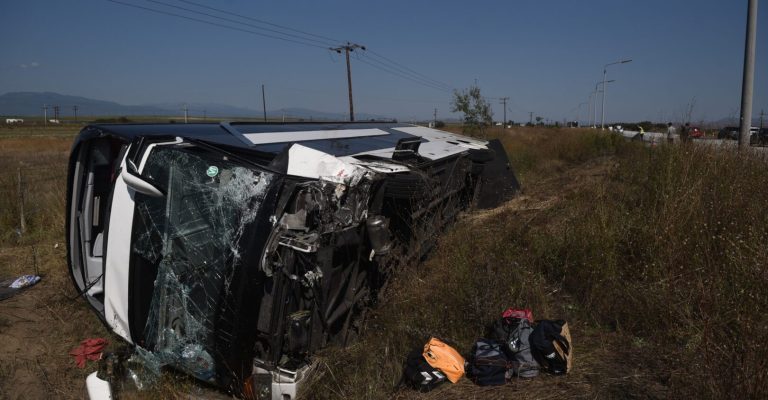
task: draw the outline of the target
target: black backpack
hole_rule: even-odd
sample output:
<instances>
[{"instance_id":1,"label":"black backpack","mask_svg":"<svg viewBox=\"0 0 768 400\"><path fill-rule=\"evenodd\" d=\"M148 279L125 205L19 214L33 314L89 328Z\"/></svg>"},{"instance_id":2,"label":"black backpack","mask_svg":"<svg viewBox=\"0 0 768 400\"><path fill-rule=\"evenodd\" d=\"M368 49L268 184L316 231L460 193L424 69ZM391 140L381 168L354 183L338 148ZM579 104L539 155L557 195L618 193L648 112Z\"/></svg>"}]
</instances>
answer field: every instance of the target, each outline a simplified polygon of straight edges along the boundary
<instances>
[{"instance_id":1,"label":"black backpack","mask_svg":"<svg viewBox=\"0 0 768 400\"><path fill-rule=\"evenodd\" d=\"M478 385L483 386L492 386L505 384L507 367L507 358L502 348L502 344L494 340L484 339L482 338L477 340L472 349L469 359L469 366L467 372L467 376Z\"/></svg>"},{"instance_id":2,"label":"black backpack","mask_svg":"<svg viewBox=\"0 0 768 400\"><path fill-rule=\"evenodd\" d=\"M410 352L407 358L404 370L404 379L407 384L413 388L421 392L429 392L441 384L446 381L446 376L436 369L431 366L424 358L422 348L417 348Z\"/></svg>"},{"instance_id":3,"label":"black backpack","mask_svg":"<svg viewBox=\"0 0 768 400\"><path fill-rule=\"evenodd\" d=\"M506 354L510 364L509 373L509 377L515 376L525 378L532 378L537 376L539 372L539 365L532 353L529 338L533 331L529 320L525 318L501 318L493 323L492 332L494 338L503 344L503 349Z\"/></svg>"},{"instance_id":4,"label":"black backpack","mask_svg":"<svg viewBox=\"0 0 768 400\"><path fill-rule=\"evenodd\" d=\"M566 374L571 368L573 353L571 338L567 322L562 320L539 320L536 327L530 336L530 340L534 355L543 368L549 372L556 375Z\"/></svg>"}]
</instances>

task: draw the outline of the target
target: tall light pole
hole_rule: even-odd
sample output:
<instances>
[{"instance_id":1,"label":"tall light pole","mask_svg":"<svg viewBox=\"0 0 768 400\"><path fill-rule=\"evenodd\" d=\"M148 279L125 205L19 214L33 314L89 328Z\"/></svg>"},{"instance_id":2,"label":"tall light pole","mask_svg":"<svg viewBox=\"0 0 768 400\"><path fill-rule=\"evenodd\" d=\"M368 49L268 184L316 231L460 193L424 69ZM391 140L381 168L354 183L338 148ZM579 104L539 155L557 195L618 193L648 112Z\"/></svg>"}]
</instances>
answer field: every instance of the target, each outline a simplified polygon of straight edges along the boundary
<instances>
[{"instance_id":1,"label":"tall light pole","mask_svg":"<svg viewBox=\"0 0 768 400\"><path fill-rule=\"evenodd\" d=\"M749 147L750 137L750 130L752 122L752 104L754 77L755 49L758 0L749 0L748 5L748 11L744 63L743 72L742 93L740 119L740 124L739 147L743 149Z\"/></svg>"},{"instance_id":2,"label":"tall light pole","mask_svg":"<svg viewBox=\"0 0 768 400\"><path fill-rule=\"evenodd\" d=\"M618 64L623 64L628 63L632 61L631 59L627 59L605 64L603 72L603 84L606 84L607 68L608 66ZM605 113L605 85L603 91L601 111L601 129L604 129Z\"/></svg>"},{"instance_id":3,"label":"tall light pole","mask_svg":"<svg viewBox=\"0 0 768 400\"><path fill-rule=\"evenodd\" d=\"M596 126L596 104L597 94L601 91L597 90L600 85L603 85L603 89L602 91L604 94L605 88L605 84L615 82L615 80L611 80L607 81L596 82L595 87L593 94L593 104L594 102L593 109L594 116L593 121L593 126ZM601 128L602 130L602 125Z\"/></svg>"},{"instance_id":4,"label":"tall light pole","mask_svg":"<svg viewBox=\"0 0 768 400\"><path fill-rule=\"evenodd\" d=\"M586 102L579 103L577 113L577 120L579 123L579 127L581 127L581 122L579 121L581 117L580 111L582 106L583 105L587 105L588 107L589 101L584 101ZM589 111L588 109L587 111Z\"/></svg>"}]
</instances>

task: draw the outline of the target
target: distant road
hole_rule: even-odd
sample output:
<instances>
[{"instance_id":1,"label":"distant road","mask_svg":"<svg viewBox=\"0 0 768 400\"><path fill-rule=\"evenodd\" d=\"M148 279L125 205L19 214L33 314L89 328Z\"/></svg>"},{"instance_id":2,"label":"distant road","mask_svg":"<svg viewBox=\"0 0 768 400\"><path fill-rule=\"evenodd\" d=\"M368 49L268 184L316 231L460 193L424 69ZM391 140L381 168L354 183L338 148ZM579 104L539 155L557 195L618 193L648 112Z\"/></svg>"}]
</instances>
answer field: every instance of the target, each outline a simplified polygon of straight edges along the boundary
<instances>
[{"instance_id":1,"label":"distant road","mask_svg":"<svg viewBox=\"0 0 768 400\"><path fill-rule=\"evenodd\" d=\"M738 141L725 139L703 138L691 138L692 142L719 147L736 149L738 146ZM650 144L650 145L666 143L667 139L666 133L654 132L645 132L643 135L643 142ZM639 131L633 131L625 130L619 134L628 139L635 139L638 134L639 136ZM751 146L755 151L768 152L768 147L762 146ZM680 139L678 134L672 135L674 143L679 143Z\"/></svg>"}]
</instances>

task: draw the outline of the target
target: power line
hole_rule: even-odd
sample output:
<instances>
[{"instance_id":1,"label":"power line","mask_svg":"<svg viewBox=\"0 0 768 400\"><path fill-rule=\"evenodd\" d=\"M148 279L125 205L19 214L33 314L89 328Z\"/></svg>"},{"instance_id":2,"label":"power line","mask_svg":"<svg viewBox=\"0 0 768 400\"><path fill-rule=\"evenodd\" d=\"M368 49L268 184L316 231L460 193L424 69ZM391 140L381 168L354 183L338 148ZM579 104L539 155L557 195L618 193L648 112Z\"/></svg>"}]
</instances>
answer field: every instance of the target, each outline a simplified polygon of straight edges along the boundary
<instances>
[{"instance_id":1,"label":"power line","mask_svg":"<svg viewBox=\"0 0 768 400\"><path fill-rule=\"evenodd\" d=\"M339 42L339 40L325 36L312 33L269 22L241 14L235 13L201 4L188 0L178 0L178 1L225 14L249 20L287 30L299 33L303 35L315 37L319 38L334 44ZM384 61L378 61L380 64L387 63L389 67L399 71L407 75L410 75L434 85L443 87L449 90L453 90L452 86L443 82L433 79L387 57L374 51L367 50L370 54ZM287 35L313 41L320 43L325 43L313 39L305 38L294 35L286 34ZM241 22L225 19L232 22L239 23ZM181 8L189 11L196 12L185 8ZM148 1L157 2L156 0L146 0ZM248 24L248 26L255 27L255 26ZM285 34L281 32L276 33Z\"/></svg>"},{"instance_id":2,"label":"power line","mask_svg":"<svg viewBox=\"0 0 768 400\"><path fill-rule=\"evenodd\" d=\"M300 30L277 24L255 18L236 13L226 11L194 2L187 0L178 0L185 3L190 4L203 8L229 15L235 16L253 21L264 24L299 33L309 36L311 36L327 40L330 43L337 43L341 40L331 38L324 36Z\"/></svg>"},{"instance_id":3,"label":"power line","mask_svg":"<svg viewBox=\"0 0 768 400\"><path fill-rule=\"evenodd\" d=\"M255 31L231 25L185 15L117 0L107 0L107 1L125 6L144 10L163 15L184 19L209 25L259 36L312 47L327 49L329 48L316 43L339 42L328 37L272 23L244 15L227 11L186 0L177 0L182 2L213 11L241 18L310 36L326 40L323 41L262 27L184 7L179 6L156 0L145 0L149 2L224 21L274 33L280 35L292 37L293 39ZM375 58L367 57L367 61L358 57L359 61L380 70L421 85L437 90L448 92L453 90L452 86L440 81L433 79L381 54L371 51Z\"/></svg>"},{"instance_id":4,"label":"power line","mask_svg":"<svg viewBox=\"0 0 768 400\"><path fill-rule=\"evenodd\" d=\"M433 83L434 80L430 80L422 78L401 68L397 68L378 60L374 58L368 57L367 52L362 55L369 61L362 60L358 55L357 60L363 62L376 68L397 76L429 87L435 89L449 92L454 89L448 85L442 86L441 84Z\"/></svg>"},{"instance_id":5,"label":"power line","mask_svg":"<svg viewBox=\"0 0 768 400\"><path fill-rule=\"evenodd\" d=\"M288 27L283 25L277 24L240 14L197 3L189 0L179 0L179 1L206 9L241 18L276 27L282 29L300 33L304 35L316 37L335 44L340 40ZM382 60L393 68L409 75L415 75L417 78L422 79L434 85L443 87L452 91L452 86L440 81L431 78L414 70L383 55L374 51L367 50L374 56ZM310 40L323 43L312 39L304 38L301 39ZM158 2L154 0L146 0L149 1ZM295 35L289 35L295 37ZM181 8L187 10L189 9Z\"/></svg>"},{"instance_id":6,"label":"power line","mask_svg":"<svg viewBox=\"0 0 768 400\"><path fill-rule=\"evenodd\" d=\"M193 13L221 20L251 27L257 29L291 37L302 40L319 43L327 46L330 42L323 40L319 40L305 37L268 28L261 27L253 24L239 21L229 18L218 16L200 11L167 3L162 1L154 0L145 0L145 1Z\"/></svg>"},{"instance_id":7,"label":"power line","mask_svg":"<svg viewBox=\"0 0 768 400\"><path fill-rule=\"evenodd\" d=\"M431 78L412 69L371 50L368 52L372 55L381 59L400 70L407 71L438 86L442 86L448 89L454 89L451 85L445 83Z\"/></svg>"},{"instance_id":8,"label":"power line","mask_svg":"<svg viewBox=\"0 0 768 400\"><path fill-rule=\"evenodd\" d=\"M452 90L437 86L429 83L422 80L418 80L415 78L410 77L399 72L391 69L381 64L376 64L369 62L364 59L357 60L375 68L399 77L413 82L433 89L445 92L449 92Z\"/></svg>"},{"instance_id":9,"label":"power line","mask_svg":"<svg viewBox=\"0 0 768 400\"><path fill-rule=\"evenodd\" d=\"M148 11L173 17L185 19L210 25L232 30L248 33L255 35L294 43L312 47L326 49L326 47L311 43L303 42L296 40L275 36L241 28L226 25L197 18L182 15L139 5L128 3L117 0L105 0L110 2Z\"/></svg>"}]
</instances>

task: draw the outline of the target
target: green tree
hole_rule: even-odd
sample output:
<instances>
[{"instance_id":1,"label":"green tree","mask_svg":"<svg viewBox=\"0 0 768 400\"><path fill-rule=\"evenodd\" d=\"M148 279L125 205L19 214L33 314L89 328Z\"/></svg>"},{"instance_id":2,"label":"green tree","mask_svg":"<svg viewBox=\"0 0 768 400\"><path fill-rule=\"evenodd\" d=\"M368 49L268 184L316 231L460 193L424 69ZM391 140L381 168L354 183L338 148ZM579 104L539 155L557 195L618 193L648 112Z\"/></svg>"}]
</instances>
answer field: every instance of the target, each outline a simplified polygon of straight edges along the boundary
<instances>
[{"instance_id":1,"label":"green tree","mask_svg":"<svg viewBox=\"0 0 768 400\"><path fill-rule=\"evenodd\" d=\"M455 90L453 94L453 99L451 103L451 112L462 112L464 115L464 130L470 132L479 130L482 131L485 126L492 124L492 113L490 104L482 97L480 89L476 85L461 91Z\"/></svg>"}]
</instances>

